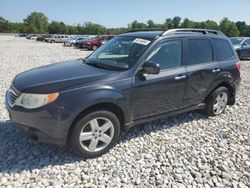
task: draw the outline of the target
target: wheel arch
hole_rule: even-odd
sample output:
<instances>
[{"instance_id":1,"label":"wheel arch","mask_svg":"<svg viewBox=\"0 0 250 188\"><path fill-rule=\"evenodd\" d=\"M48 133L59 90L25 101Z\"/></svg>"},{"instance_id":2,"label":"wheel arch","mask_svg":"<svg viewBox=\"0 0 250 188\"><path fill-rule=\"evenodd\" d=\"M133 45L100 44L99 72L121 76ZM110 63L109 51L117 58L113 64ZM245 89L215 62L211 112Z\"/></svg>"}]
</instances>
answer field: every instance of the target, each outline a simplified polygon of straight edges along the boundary
<instances>
[{"instance_id":1,"label":"wheel arch","mask_svg":"<svg viewBox=\"0 0 250 188\"><path fill-rule=\"evenodd\" d=\"M221 87L226 87L228 89L230 97L229 95L229 99L228 104L230 105L234 105L235 101L235 88L228 82L224 81L218 84L209 92L204 101L206 102L211 94L218 88Z\"/></svg>"},{"instance_id":2,"label":"wheel arch","mask_svg":"<svg viewBox=\"0 0 250 188\"><path fill-rule=\"evenodd\" d=\"M80 119L84 116L92 112L99 110L106 110L111 112L115 114L118 118L120 122L121 128L122 129L124 127L126 119L125 114L125 113L122 108L118 105L111 102L103 102L95 104L94 104L90 106L78 113L72 122L68 130L67 136L67 140L71 133L76 123Z\"/></svg>"}]
</instances>

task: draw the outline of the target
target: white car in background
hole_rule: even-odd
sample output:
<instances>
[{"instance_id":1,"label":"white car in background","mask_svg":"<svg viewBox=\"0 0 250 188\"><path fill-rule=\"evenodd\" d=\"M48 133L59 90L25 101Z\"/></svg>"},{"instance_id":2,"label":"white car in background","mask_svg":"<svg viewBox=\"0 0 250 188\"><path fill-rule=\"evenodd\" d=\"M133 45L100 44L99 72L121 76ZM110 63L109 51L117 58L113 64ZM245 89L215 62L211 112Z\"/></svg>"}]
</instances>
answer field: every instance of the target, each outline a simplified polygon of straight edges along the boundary
<instances>
[{"instance_id":1,"label":"white car in background","mask_svg":"<svg viewBox=\"0 0 250 188\"><path fill-rule=\"evenodd\" d=\"M83 36L78 36L70 38L64 41L64 46L66 47L70 46L70 47L74 46L75 42L81 40L87 39L90 37L86 35Z\"/></svg>"},{"instance_id":2,"label":"white car in background","mask_svg":"<svg viewBox=\"0 0 250 188\"><path fill-rule=\"evenodd\" d=\"M45 41L51 43L61 43L70 38L68 35L52 35L51 37L47 38L45 38Z\"/></svg>"}]
</instances>

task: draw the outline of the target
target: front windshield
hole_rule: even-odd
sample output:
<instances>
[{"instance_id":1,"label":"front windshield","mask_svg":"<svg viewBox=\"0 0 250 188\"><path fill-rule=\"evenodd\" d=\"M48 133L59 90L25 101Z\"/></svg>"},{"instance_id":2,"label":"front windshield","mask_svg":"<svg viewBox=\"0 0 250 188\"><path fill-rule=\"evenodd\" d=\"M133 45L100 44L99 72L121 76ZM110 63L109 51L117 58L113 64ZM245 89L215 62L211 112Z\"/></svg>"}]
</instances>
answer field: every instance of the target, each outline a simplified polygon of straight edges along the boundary
<instances>
[{"instance_id":1,"label":"front windshield","mask_svg":"<svg viewBox=\"0 0 250 188\"><path fill-rule=\"evenodd\" d=\"M240 43L244 40L241 38L232 38L230 39L233 45L240 45Z\"/></svg>"},{"instance_id":2,"label":"front windshield","mask_svg":"<svg viewBox=\"0 0 250 188\"><path fill-rule=\"evenodd\" d=\"M151 41L152 40L138 38L134 37L119 36L112 39L106 43L94 52L86 59L86 63L90 65L98 65L99 67L103 67L107 69L114 70L126 70L132 67L138 60L149 45Z\"/></svg>"}]
</instances>

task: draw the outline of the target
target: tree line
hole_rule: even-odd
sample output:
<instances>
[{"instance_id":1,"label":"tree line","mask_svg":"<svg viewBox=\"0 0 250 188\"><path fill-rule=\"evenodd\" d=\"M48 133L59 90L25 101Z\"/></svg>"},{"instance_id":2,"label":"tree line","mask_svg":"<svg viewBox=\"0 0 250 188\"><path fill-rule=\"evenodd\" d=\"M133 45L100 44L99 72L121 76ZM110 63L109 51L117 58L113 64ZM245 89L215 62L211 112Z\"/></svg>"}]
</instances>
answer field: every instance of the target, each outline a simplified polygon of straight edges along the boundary
<instances>
[{"instance_id":1,"label":"tree line","mask_svg":"<svg viewBox=\"0 0 250 188\"><path fill-rule=\"evenodd\" d=\"M240 21L234 22L228 19L229 18L224 18L218 23L212 20L203 21L199 22L191 20L187 18L183 19L178 16L171 18L165 19L164 23L156 23L152 20L147 21L146 23L142 22L134 21L126 27L120 28L107 28L102 25L90 22L85 22L84 24L72 25L68 25L63 22L53 21L49 23L47 16L40 12L33 12L25 18L22 23L18 23L10 22L2 17L0 17L0 33L19 33L50 34L113 34L117 34L125 32L129 30L144 28L153 29L151 28L164 30L178 28L196 28L211 29L220 30L228 36L250 36L250 25L247 25L245 21Z\"/></svg>"}]
</instances>

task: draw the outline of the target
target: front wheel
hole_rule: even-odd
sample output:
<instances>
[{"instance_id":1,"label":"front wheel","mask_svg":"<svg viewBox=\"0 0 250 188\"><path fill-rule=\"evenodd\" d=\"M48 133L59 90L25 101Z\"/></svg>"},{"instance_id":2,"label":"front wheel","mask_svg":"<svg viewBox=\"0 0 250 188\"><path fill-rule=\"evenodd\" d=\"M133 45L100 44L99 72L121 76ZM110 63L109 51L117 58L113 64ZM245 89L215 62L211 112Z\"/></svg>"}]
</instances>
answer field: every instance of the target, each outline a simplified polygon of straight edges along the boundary
<instances>
[{"instance_id":1,"label":"front wheel","mask_svg":"<svg viewBox=\"0 0 250 188\"><path fill-rule=\"evenodd\" d=\"M103 110L99 110L101 111L96 111L86 115L82 118L75 124L71 133L69 136L69 145L78 156L90 158L99 156L109 151L109 150L117 141L118 137L120 133L120 124L119 120L116 115L111 112Z\"/></svg>"},{"instance_id":2,"label":"front wheel","mask_svg":"<svg viewBox=\"0 0 250 188\"><path fill-rule=\"evenodd\" d=\"M227 88L225 87L220 87L218 88L210 94L208 98L207 98L205 110L204 110L207 115L212 116L217 116L224 112L225 109L228 103L229 96L229 92Z\"/></svg>"}]
</instances>

